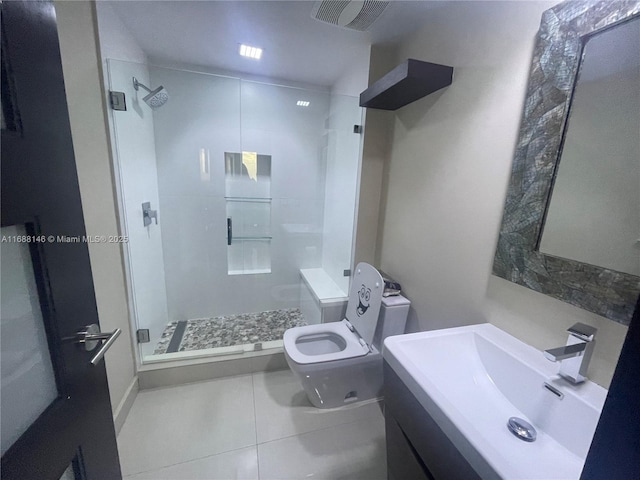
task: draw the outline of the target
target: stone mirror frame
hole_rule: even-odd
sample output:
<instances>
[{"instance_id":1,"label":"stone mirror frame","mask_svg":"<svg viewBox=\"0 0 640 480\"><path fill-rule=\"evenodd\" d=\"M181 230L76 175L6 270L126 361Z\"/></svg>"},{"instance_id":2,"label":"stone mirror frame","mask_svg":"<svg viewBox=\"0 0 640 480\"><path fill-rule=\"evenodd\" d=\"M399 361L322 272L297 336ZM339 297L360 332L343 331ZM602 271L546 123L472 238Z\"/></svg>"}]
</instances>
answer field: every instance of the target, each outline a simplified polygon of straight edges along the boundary
<instances>
[{"instance_id":1,"label":"stone mirror frame","mask_svg":"<svg viewBox=\"0 0 640 480\"><path fill-rule=\"evenodd\" d=\"M563 258L547 255L539 251L540 238L560 156L572 98L586 41L591 35L640 16L640 1L566 1L544 12L536 41L526 94L524 112L517 143L493 268L495 275L626 325L630 322L640 290L640 277Z\"/></svg>"}]
</instances>

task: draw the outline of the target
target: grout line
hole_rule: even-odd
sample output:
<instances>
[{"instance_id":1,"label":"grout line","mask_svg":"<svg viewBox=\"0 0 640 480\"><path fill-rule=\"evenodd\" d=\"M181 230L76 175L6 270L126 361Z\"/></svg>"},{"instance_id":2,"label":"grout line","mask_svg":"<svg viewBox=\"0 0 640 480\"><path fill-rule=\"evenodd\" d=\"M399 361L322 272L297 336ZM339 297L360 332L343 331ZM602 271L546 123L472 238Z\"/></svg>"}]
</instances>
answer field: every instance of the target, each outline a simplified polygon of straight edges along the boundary
<instances>
[{"instance_id":1,"label":"grout line","mask_svg":"<svg viewBox=\"0 0 640 480\"><path fill-rule=\"evenodd\" d=\"M152 472L156 472L167 468L200 460L249 448L255 448L257 452L257 446L254 439L254 441L237 447L202 456L179 461L173 464L154 466L147 469L123 475L123 480L127 479L134 476ZM250 373L243 374L209 380L193 382L186 384L157 387L153 389L145 390L143 394L150 393L161 390L172 389L218 380L237 379L248 376L252 376L251 372ZM251 378L251 383L252 395L253 393L253 378ZM253 405L255 417L255 399ZM121 448L120 443L118 443L118 449ZM254 419L254 432L255 430L255 418Z\"/></svg>"},{"instance_id":2,"label":"grout line","mask_svg":"<svg viewBox=\"0 0 640 480\"><path fill-rule=\"evenodd\" d=\"M370 421L378 415L372 415L370 416L366 416L362 418L356 420L352 420L332 425L322 427L304 432L295 433L278 438L259 443L256 445L258 446L294 437L299 436L310 434L333 428L360 422ZM383 418L383 423L384 421L384 415Z\"/></svg>"},{"instance_id":3,"label":"grout line","mask_svg":"<svg viewBox=\"0 0 640 480\"><path fill-rule=\"evenodd\" d=\"M257 414L256 402L255 379L255 372L251 374L252 388L253 399L254 419L255 444L256 458L256 465L258 477L258 480L260 479L260 475L259 456L258 449Z\"/></svg>"},{"instance_id":4,"label":"grout line","mask_svg":"<svg viewBox=\"0 0 640 480\"><path fill-rule=\"evenodd\" d=\"M250 448L255 447L257 452L257 445L248 445L244 446L209 455L204 456L178 462L168 465L159 467L155 467L148 470L141 471L127 475L123 475L123 480L139 475L146 473L157 472L171 467L189 463L202 460L209 458L242 450Z\"/></svg>"}]
</instances>

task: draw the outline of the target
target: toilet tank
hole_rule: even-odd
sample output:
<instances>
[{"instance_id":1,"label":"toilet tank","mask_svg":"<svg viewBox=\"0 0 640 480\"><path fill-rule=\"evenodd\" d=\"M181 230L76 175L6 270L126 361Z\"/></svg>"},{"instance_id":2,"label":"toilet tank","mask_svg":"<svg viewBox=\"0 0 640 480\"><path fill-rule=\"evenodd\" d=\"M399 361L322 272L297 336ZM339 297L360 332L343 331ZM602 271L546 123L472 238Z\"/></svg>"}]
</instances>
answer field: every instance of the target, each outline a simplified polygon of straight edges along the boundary
<instances>
[{"instance_id":1,"label":"toilet tank","mask_svg":"<svg viewBox=\"0 0 640 480\"><path fill-rule=\"evenodd\" d=\"M410 305L410 301L401 295L382 297L382 303L373 343L376 348L380 349L385 338L389 336L404 334L406 326Z\"/></svg>"}]
</instances>

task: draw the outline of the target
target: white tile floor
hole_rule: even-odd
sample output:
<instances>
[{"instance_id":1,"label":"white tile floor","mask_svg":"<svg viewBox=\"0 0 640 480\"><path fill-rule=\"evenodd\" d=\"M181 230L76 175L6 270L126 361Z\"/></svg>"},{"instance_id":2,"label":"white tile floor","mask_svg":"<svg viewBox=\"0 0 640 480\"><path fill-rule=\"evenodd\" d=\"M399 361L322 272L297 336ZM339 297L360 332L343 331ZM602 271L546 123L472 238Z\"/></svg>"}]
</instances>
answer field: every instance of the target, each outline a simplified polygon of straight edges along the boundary
<instances>
[{"instance_id":1,"label":"white tile floor","mask_svg":"<svg viewBox=\"0 0 640 480\"><path fill-rule=\"evenodd\" d=\"M326 480L369 480L386 479L386 464L384 422L379 403L375 402L332 410L320 410L311 406L302 389L289 370L225 378L180 386L140 391L118 438L118 443L123 474L126 479L218 480L249 479L275 480L312 478Z\"/></svg>"}]
</instances>

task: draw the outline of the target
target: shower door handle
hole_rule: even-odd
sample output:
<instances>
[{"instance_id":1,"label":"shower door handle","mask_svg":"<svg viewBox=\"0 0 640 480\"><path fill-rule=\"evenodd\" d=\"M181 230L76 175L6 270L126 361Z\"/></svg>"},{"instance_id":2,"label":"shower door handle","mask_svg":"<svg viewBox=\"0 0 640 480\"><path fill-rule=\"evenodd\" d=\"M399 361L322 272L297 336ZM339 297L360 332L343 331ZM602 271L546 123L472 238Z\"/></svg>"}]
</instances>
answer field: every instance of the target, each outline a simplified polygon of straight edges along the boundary
<instances>
[{"instance_id":1,"label":"shower door handle","mask_svg":"<svg viewBox=\"0 0 640 480\"><path fill-rule=\"evenodd\" d=\"M232 243L233 232L232 231L232 219L231 217L227 217L227 245L231 245Z\"/></svg>"}]
</instances>

